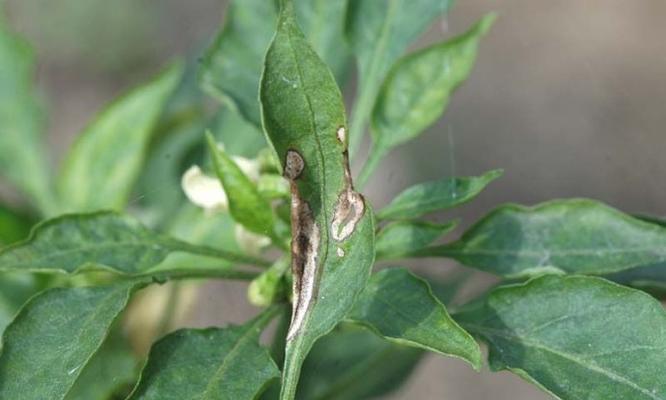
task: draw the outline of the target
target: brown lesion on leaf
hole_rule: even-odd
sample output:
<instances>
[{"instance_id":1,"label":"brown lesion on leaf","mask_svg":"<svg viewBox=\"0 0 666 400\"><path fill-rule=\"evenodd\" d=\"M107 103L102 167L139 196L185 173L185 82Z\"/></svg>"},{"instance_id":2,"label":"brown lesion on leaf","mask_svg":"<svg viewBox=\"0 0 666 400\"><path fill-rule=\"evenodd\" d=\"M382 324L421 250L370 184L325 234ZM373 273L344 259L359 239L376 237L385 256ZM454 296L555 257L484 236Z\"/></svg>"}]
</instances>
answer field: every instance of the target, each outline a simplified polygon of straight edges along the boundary
<instances>
[{"instance_id":1,"label":"brown lesion on leaf","mask_svg":"<svg viewBox=\"0 0 666 400\"><path fill-rule=\"evenodd\" d=\"M331 224L331 233L333 238L337 241L345 241L354 231L357 224L363 216L365 211L365 201L363 196L354 190L349 164L348 150L345 148L343 155L344 180L343 189L339 195L334 210L333 218ZM344 133L344 128L339 128L337 135L339 139L341 129Z\"/></svg>"},{"instance_id":2,"label":"brown lesion on leaf","mask_svg":"<svg viewBox=\"0 0 666 400\"><path fill-rule=\"evenodd\" d=\"M301 175L305 167L305 163L301 155L296 150L288 150L285 161L284 176L290 181L291 195L291 208L292 242L291 246L293 282L293 309L290 327L287 336L287 340L291 340L296 335L303 323L307 312L316 295L315 285L317 260L320 241L320 231L309 204L301 198L296 181Z\"/></svg>"}]
</instances>

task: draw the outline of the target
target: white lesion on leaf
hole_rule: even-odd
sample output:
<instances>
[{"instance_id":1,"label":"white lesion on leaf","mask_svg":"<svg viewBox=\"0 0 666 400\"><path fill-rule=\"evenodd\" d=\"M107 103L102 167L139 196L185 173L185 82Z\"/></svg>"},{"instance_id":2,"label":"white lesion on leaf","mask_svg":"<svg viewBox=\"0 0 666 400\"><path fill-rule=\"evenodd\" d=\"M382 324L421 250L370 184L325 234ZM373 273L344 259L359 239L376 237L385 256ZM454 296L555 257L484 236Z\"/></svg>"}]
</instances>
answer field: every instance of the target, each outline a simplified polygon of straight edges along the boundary
<instances>
[{"instance_id":1,"label":"white lesion on leaf","mask_svg":"<svg viewBox=\"0 0 666 400\"><path fill-rule=\"evenodd\" d=\"M349 166L348 153L346 149L343 153L344 182L343 189L338 197L334 210L333 218L331 224L331 235L337 241L345 241L354 231L357 224L363 216L365 211L365 201L362 195L354 190ZM344 131L344 127L340 129Z\"/></svg>"}]
</instances>

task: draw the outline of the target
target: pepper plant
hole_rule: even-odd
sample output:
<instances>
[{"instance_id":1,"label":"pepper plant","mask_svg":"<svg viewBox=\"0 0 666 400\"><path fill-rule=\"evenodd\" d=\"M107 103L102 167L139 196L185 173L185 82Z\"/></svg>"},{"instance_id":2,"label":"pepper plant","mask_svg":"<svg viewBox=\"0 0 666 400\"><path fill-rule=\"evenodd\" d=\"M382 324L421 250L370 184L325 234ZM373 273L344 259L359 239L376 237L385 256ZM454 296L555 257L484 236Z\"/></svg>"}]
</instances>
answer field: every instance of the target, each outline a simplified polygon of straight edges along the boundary
<instances>
[{"instance_id":1,"label":"pepper plant","mask_svg":"<svg viewBox=\"0 0 666 400\"><path fill-rule=\"evenodd\" d=\"M31 206L21 210L6 203L0 210L0 331L0 399L47 399L356 399L382 396L399 387L427 352L458 358L478 371L483 360L477 339L487 344L490 369L510 370L559 399L666 399L666 313L657 299L666 286L666 223L655 218L628 215L591 199L556 200L531 207L501 205L454 240L442 240L457 224L429 222L426 215L465 204L501 175L499 169L471 177L449 177L408 187L386 205L371 205L361 190L387 153L418 136L441 117L452 93L470 74L480 42L495 20L490 14L460 36L407 53L407 48L450 7L447 0L234 0L229 6L224 26L198 64L175 63L150 82L119 98L86 127L53 177L42 143L44 113L31 81L34 65L29 46L0 21L0 173L23 194ZM244 325L170 331L182 288L205 279L249 280L248 299L262 309ZM448 281L419 276L401 266L401 259L451 258L466 266L495 274L504 281L468 304L450 302L465 278L455 274ZM358 67L357 91L349 124L340 88L347 82L353 59ZM168 288L166 307L152 307L140 294L160 285ZM153 331L128 329L130 319L151 319L156 313L161 324ZM147 335L152 345L146 353L130 345L133 335ZM366 160L358 151L367 130L373 142ZM350 160L364 165L357 178L350 169Z\"/></svg>"}]
</instances>

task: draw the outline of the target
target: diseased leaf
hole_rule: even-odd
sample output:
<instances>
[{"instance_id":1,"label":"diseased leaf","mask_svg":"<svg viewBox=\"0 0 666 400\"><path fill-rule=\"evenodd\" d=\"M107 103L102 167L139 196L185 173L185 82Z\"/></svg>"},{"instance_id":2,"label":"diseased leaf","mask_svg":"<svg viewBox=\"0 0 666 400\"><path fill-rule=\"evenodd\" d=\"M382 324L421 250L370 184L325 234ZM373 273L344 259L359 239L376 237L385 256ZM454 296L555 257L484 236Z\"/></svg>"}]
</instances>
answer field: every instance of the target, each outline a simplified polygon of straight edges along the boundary
<instances>
[{"instance_id":1,"label":"diseased leaf","mask_svg":"<svg viewBox=\"0 0 666 400\"><path fill-rule=\"evenodd\" d=\"M294 311L286 347L286 359L283 371L282 399L294 399L300 367L308 351L317 339L330 331L346 314L367 281L374 258L374 229L372 212L360 194L354 191L348 166L346 125L342 97L331 73L311 48L296 24L291 1L281 1L282 8L275 37L267 53L260 94L264 127L282 165L284 176L290 180L292 196L292 269L294 276Z\"/></svg>"},{"instance_id":2,"label":"diseased leaf","mask_svg":"<svg viewBox=\"0 0 666 400\"><path fill-rule=\"evenodd\" d=\"M653 400L666 398L666 313L659 303L644 293L593 277L551 275L534 279L526 283L501 287L494 290L484 300L456 315L456 319L467 329L486 340L490 348L490 365L495 370L509 369L561 399Z\"/></svg>"},{"instance_id":3,"label":"diseased leaf","mask_svg":"<svg viewBox=\"0 0 666 400\"><path fill-rule=\"evenodd\" d=\"M451 222L444 224L439 224L422 221L398 221L389 224L381 229L376 238L376 252L378 260L387 259L397 259L408 255L427 246L437 239L450 232L456 227L457 222Z\"/></svg>"},{"instance_id":4,"label":"diseased leaf","mask_svg":"<svg viewBox=\"0 0 666 400\"><path fill-rule=\"evenodd\" d=\"M427 282L417 277L405 269L400 268L384 269L374 274L366 288L355 304L347 319L367 326L386 338L399 344L413 346L441 354L460 358L470 363L476 370L481 367L481 353L478 345L470 335L453 321L443 304L434 297Z\"/></svg>"},{"instance_id":5,"label":"diseased leaf","mask_svg":"<svg viewBox=\"0 0 666 400\"><path fill-rule=\"evenodd\" d=\"M32 219L27 216L13 210L0 205L0 249L5 245L10 244L27 237L33 224Z\"/></svg>"},{"instance_id":6,"label":"diseased leaf","mask_svg":"<svg viewBox=\"0 0 666 400\"><path fill-rule=\"evenodd\" d=\"M267 350L259 345L259 335L265 326L275 315L279 308L271 308L253 320L241 326L233 326L222 329L210 328L201 330L189 329L180 330L168 335L153 345L148 357L148 361L142 372L140 381L128 400L177 400L188 399L211 400L243 400L256 398L271 380L279 378L280 372Z\"/></svg>"},{"instance_id":7,"label":"diseased leaf","mask_svg":"<svg viewBox=\"0 0 666 400\"><path fill-rule=\"evenodd\" d=\"M452 1L446 0L356 0L350 2L347 13L346 32L353 51L357 59L359 74L359 83L355 108L350 133L350 150L353 155L360 144L364 130L382 81L393 64L416 38L422 34L433 21L450 7Z\"/></svg>"},{"instance_id":8,"label":"diseased leaf","mask_svg":"<svg viewBox=\"0 0 666 400\"><path fill-rule=\"evenodd\" d=\"M263 235L275 238L273 213L269 201L262 197L255 185L223 150L219 149L213 136L209 133L207 139L209 151L212 155L214 167L217 175L223 186L229 201L229 210L234 219L251 231Z\"/></svg>"},{"instance_id":9,"label":"diseased leaf","mask_svg":"<svg viewBox=\"0 0 666 400\"><path fill-rule=\"evenodd\" d=\"M478 177L449 178L436 181L418 184L407 189L394 198L392 202L378 212L378 218L383 219L400 219L415 218L431 212L449 209L467 202L475 197L490 183L502 175L502 170L492 170Z\"/></svg>"},{"instance_id":10,"label":"diseased leaf","mask_svg":"<svg viewBox=\"0 0 666 400\"><path fill-rule=\"evenodd\" d=\"M510 204L502 206L492 212L467 231L457 242L424 250L418 253L423 256L442 256L451 257L466 265L507 277L529 276L549 272L593 274L604 274L666 261L666 227L642 221L595 201L583 199L570 199L546 202L533 207L524 207Z\"/></svg>"},{"instance_id":11,"label":"diseased leaf","mask_svg":"<svg viewBox=\"0 0 666 400\"><path fill-rule=\"evenodd\" d=\"M119 392L123 393L129 387L134 383L138 373L137 367L138 363L129 345L120 332L116 332L115 328L86 366L67 395L65 400L102 400L113 399L113 395Z\"/></svg>"},{"instance_id":12,"label":"diseased leaf","mask_svg":"<svg viewBox=\"0 0 666 400\"><path fill-rule=\"evenodd\" d=\"M0 9L0 174L18 186L44 214L52 213L56 206L49 182L49 168L42 141L43 124L44 120L42 111L38 105L33 87L34 63L32 49L20 38L11 33Z\"/></svg>"},{"instance_id":13,"label":"diseased leaf","mask_svg":"<svg viewBox=\"0 0 666 400\"><path fill-rule=\"evenodd\" d=\"M342 400L379 398L392 392L404 383L421 360L423 352L415 348L399 345L382 339L370 331L357 326L343 324L317 342L306 359L298 389L298 399L309 400Z\"/></svg>"},{"instance_id":14,"label":"diseased leaf","mask_svg":"<svg viewBox=\"0 0 666 400\"><path fill-rule=\"evenodd\" d=\"M149 230L130 217L111 212L100 212L88 214L75 214L58 217L41 223L36 226L29 239L0 250L0 271L51 272L74 273L86 270L106 270L129 275L150 275L150 268L156 266L172 252L186 252L219 258L229 261L253 263L254 258L228 251L193 245L164 235L157 234ZM168 272L180 272L160 270L160 274L168 275Z\"/></svg>"},{"instance_id":15,"label":"diseased leaf","mask_svg":"<svg viewBox=\"0 0 666 400\"><path fill-rule=\"evenodd\" d=\"M403 57L393 67L382 85L373 109L371 121L373 146L366 171L371 171L390 149L413 139L438 120L446 108L451 94L468 76L474 64L478 45L481 38L489 29L494 19L494 15L488 15L466 33L449 41L441 42Z\"/></svg>"},{"instance_id":16,"label":"diseased leaf","mask_svg":"<svg viewBox=\"0 0 666 400\"><path fill-rule=\"evenodd\" d=\"M78 212L111 209L121 210L126 204L134 183L140 174L149 140L161 111L171 93L175 88L181 74L181 66L174 66L149 83L136 89L109 106L80 136L65 160L59 182L59 191L65 210Z\"/></svg>"},{"instance_id":17,"label":"diseased leaf","mask_svg":"<svg viewBox=\"0 0 666 400\"><path fill-rule=\"evenodd\" d=\"M60 288L48 290L30 300L4 332L2 352L0 356L0 398L4 399L41 400L47 398L51 400L59 400L64 399L101 345L114 321L127 304L136 284L126 283L112 286L88 288Z\"/></svg>"}]
</instances>

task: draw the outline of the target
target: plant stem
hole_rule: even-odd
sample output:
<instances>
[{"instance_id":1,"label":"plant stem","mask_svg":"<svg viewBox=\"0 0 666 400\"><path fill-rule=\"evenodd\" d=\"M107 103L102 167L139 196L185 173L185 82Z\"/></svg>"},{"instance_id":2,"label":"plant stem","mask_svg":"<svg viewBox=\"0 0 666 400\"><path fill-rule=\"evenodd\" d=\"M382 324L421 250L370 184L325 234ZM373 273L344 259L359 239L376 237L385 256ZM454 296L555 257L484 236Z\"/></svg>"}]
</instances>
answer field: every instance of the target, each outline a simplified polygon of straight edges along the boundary
<instances>
[{"instance_id":1,"label":"plant stem","mask_svg":"<svg viewBox=\"0 0 666 400\"><path fill-rule=\"evenodd\" d=\"M158 279L172 280L183 279L213 278L234 280L251 281L260 275L255 272L238 270L236 269L221 269L184 269L169 271L170 270L160 271L150 271L138 276L139 277L154 277ZM133 276L132 279L137 278L137 276Z\"/></svg>"},{"instance_id":2,"label":"plant stem","mask_svg":"<svg viewBox=\"0 0 666 400\"><path fill-rule=\"evenodd\" d=\"M359 190L363 188L378 166L379 166L382 159L386 153L385 150L381 149L374 144L370 151L368 158L365 163L356 181L358 186Z\"/></svg>"},{"instance_id":3,"label":"plant stem","mask_svg":"<svg viewBox=\"0 0 666 400\"><path fill-rule=\"evenodd\" d=\"M271 266L272 262L261 258L226 250L217 249L212 247L195 245L186 242L175 240L172 245L173 245L174 249L204 256L219 258L229 261L258 266L258 267L267 268Z\"/></svg>"}]
</instances>

